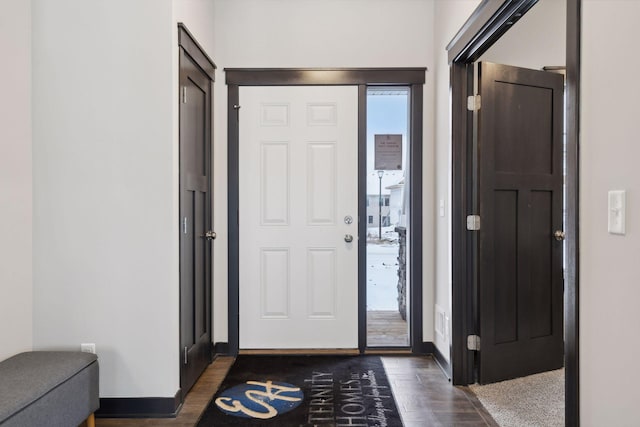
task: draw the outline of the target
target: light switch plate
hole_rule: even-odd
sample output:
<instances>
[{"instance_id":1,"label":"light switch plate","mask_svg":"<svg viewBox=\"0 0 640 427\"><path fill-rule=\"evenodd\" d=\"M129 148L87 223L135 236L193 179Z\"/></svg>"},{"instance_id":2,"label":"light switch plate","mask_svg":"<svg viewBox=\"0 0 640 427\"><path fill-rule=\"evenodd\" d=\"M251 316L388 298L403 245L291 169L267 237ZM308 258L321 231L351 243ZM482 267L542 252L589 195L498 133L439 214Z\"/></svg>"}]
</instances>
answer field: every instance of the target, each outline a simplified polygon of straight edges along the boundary
<instances>
[{"instance_id":1,"label":"light switch plate","mask_svg":"<svg viewBox=\"0 0 640 427\"><path fill-rule=\"evenodd\" d=\"M626 190L613 190L608 192L608 232L612 234L625 235L626 198Z\"/></svg>"}]
</instances>

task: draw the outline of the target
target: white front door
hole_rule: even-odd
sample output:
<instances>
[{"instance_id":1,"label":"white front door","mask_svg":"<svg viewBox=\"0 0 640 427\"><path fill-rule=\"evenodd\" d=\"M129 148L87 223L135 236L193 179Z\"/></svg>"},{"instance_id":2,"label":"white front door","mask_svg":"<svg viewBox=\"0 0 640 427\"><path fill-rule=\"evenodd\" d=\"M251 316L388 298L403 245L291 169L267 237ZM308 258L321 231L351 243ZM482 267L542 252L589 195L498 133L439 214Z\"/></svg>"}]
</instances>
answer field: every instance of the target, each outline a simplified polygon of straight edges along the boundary
<instances>
[{"instance_id":1,"label":"white front door","mask_svg":"<svg viewBox=\"0 0 640 427\"><path fill-rule=\"evenodd\" d=\"M239 290L240 294L239 343L241 349L332 348L358 348L358 303L357 186L358 96L357 87L288 86L284 87L240 87L239 182Z\"/></svg>"}]
</instances>

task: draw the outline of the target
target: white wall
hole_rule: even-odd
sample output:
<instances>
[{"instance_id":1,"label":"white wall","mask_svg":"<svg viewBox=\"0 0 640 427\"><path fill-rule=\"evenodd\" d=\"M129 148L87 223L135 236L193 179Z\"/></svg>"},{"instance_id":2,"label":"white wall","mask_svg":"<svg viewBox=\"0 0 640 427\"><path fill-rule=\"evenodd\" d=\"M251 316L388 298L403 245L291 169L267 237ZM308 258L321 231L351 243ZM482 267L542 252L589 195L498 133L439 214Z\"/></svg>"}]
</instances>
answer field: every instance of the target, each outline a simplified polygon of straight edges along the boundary
<instances>
[{"instance_id":1,"label":"white wall","mask_svg":"<svg viewBox=\"0 0 640 427\"><path fill-rule=\"evenodd\" d=\"M434 343L442 355L449 361L449 353L451 326L451 169L451 140L450 89L449 68L446 47L467 19L479 4L481 0L442 0L435 2L435 24L434 31L436 68L435 69L435 82L436 98L435 102L436 180L435 206L436 236L436 247L435 256L436 264L435 299L436 309L435 316L441 315L443 324L434 332ZM444 202L444 216L440 216L440 201ZM439 326L440 322L435 323Z\"/></svg>"},{"instance_id":2,"label":"white wall","mask_svg":"<svg viewBox=\"0 0 640 427\"><path fill-rule=\"evenodd\" d=\"M420 1L412 0L217 0L215 6L213 57L220 69L227 67L420 67L433 68L433 0ZM227 131L226 87L221 83L216 87L215 114L215 170L216 211L215 225L218 236L215 247L219 254L215 264L215 341L227 341L227 279L226 260L227 234L226 199L223 195L227 187L226 149ZM433 260L434 256L433 213L434 168L433 131L434 82L433 73L427 72L424 96L424 238L424 341L433 341Z\"/></svg>"},{"instance_id":3,"label":"white wall","mask_svg":"<svg viewBox=\"0 0 640 427\"><path fill-rule=\"evenodd\" d=\"M95 342L101 366L100 389L101 397L173 397L179 387L178 355L178 251L177 230L174 133L172 117L175 94L173 75L172 0L57 0L33 0L33 100L34 222L34 347L38 349L78 349L81 342Z\"/></svg>"},{"instance_id":4,"label":"white wall","mask_svg":"<svg viewBox=\"0 0 640 427\"><path fill-rule=\"evenodd\" d=\"M540 69L545 66L565 66L566 38L566 0L539 0L525 15L486 52L482 56L479 60L527 68Z\"/></svg>"},{"instance_id":5,"label":"white wall","mask_svg":"<svg viewBox=\"0 0 640 427\"><path fill-rule=\"evenodd\" d=\"M640 372L635 368L640 351L637 328L640 323L638 304L640 300L640 211L640 170L637 162L640 157L638 141L638 124L640 88L637 76L640 60L635 53L640 32L637 19L640 14L640 1L584 0L583 5L582 36L581 136L580 170L580 395L581 421L583 426L636 426ZM607 191L627 189L626 236L609 235L607 231Z\"/></svg>"},{"instance_id":6,"label":"white wall","mask_svg":"<svg viewBox=\"0 0 640 427\"><path fill-rule=\"evenodd\" d=\"M31 81L31 0L0 0L0 50L4 58L0 72L0 167L0 361L18 352L32 350L32 182Z\"/></svg>"}]
</instances>

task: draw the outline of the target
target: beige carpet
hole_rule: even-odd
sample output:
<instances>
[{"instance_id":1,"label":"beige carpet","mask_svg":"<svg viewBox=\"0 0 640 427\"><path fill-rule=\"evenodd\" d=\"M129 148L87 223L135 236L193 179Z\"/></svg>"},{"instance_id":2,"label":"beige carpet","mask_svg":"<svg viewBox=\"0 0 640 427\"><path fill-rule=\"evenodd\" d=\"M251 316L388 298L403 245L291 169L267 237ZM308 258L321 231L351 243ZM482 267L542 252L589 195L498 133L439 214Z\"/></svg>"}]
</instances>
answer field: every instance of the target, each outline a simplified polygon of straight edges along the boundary
<instances>
[{"instance_id":1,"label":"beige carpet","mask_svg":"<svg viewBox=\"0 0 640 427\"><path fill-rule=\"evenodd\" d=\"M474 392L483 405L501 427L564 427L564 369L558 370L488 385L471 385L470 389Z\"/></svg>"}]
</instances>

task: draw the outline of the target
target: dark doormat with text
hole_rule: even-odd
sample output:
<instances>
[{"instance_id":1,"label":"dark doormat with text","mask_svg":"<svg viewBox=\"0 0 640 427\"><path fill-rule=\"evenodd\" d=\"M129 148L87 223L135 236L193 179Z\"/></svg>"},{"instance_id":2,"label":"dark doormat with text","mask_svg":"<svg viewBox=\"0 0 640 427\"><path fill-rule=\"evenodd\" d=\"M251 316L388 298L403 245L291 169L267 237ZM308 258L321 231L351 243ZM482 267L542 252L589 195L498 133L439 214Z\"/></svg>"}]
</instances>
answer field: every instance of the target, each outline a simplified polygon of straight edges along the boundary
<instances>
[{"instance_id":1,"label":"dark doormat with text","mask_svg":"<svg viewBox=\"0 0 640 427\"><path fill-rule=\"evenodd\" d=\"M320 426L401 427L402 423L380 358L376 356L239 356L199 421L198 427L240 426L309 427Z\"/></svg>"}]
</instances>

